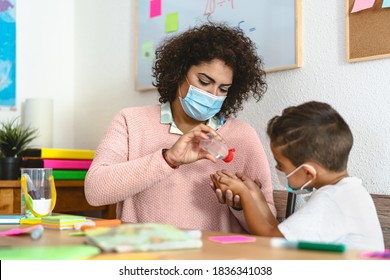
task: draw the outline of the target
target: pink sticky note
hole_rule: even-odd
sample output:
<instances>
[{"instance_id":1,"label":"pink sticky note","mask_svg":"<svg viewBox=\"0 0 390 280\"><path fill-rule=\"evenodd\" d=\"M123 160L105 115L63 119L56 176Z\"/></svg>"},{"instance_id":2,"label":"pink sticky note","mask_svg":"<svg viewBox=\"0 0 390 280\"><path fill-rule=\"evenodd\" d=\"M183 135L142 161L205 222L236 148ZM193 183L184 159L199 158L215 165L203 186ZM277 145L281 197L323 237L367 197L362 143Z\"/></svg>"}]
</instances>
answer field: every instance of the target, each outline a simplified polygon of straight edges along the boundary
<instances>
[{"instance_id":1,"label":"pink sticky note","mask_svg":"<svg viewBox=\"0 0 390 280\"><path fill-rule=\"evenodd\" d=\"M240 235L235 235L233 236L212 236L208 238L211 241L222 243L236 243L251 242L255 242L257 238L253 237L249 237Z\"/></svg>"},{"instance_id":2,"label":"pink sticky note","mask_svg":"<svg viewBox=\"0 0 390 280\"><path fill-rule=\"evenodd\" d=\"M35 229L39 227L43 227L40 225L36 225L32 226L23 228L14 228L4 231L0 232L0 236L12 236L19 235L23 234L30 233Z\"/></svg>"},{"instance_id":3,"label":"pink sticky note","mask_svg":"<svg viewBox=\"0 0 390 280\"><path fill-rule=\"evenodd\" d=\"M161 0L151 0L150 3L150 18L153 18L161 15Z\"/></svg>"},{"instance_id":4,"label":"pink sticky note","mask_svg":"<svg viewBox=\"0 0 390 280\"><path fill-rule=\"evenodd\" d=\"M375 2L375 0L355 0L351 13L353 13L370 8L372 8Z\"/></svg>"}]
</instances>

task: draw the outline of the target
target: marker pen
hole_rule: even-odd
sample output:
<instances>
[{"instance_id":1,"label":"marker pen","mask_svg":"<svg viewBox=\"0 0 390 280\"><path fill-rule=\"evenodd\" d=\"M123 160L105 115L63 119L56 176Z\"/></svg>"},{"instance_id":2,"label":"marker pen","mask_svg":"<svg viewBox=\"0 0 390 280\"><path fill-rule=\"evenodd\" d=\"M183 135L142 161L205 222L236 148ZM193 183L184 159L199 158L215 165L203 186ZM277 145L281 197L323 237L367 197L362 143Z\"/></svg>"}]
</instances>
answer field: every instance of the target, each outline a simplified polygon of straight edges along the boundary
<instances>
[{"instance_id":1,"label":"marker pen","mask_svg":"<svg viewBox=\"0 0 390 280\"><path fill-rule=\"evenodd\" d=\"M293 248L305 250L329 251L334 252L343 252L346 250L346 246L344 244L328 243L313 242L301 241L289 241L283 238L272 238L271 241L271 246L277 248Z\"/></svg>"},{"instance_id":2,"label":"marker pen","mask_svg":"<svg viewBox=\"0 0 390 280\"><path fill-rule=\"evenodd\" d=\"M36 240L40 239L44 231L44 227L40 224L35 226L37 227L33 229L30 233L30 237L34 240Z\"/></svg>"},{"instance_id":3,"label":"marker pen","mask_svg":"<svg viewBox=\"0 0 390 280\"><path fill-rule=\"evenodd\" d=\"M117 226L121 224L121 220L117 219L108 219L106 220L88 220L85 222L75 224L74 227L76 230L80 230L83 231L89 228L98 227L102 227Z\"/></svg>"}]
</instances>

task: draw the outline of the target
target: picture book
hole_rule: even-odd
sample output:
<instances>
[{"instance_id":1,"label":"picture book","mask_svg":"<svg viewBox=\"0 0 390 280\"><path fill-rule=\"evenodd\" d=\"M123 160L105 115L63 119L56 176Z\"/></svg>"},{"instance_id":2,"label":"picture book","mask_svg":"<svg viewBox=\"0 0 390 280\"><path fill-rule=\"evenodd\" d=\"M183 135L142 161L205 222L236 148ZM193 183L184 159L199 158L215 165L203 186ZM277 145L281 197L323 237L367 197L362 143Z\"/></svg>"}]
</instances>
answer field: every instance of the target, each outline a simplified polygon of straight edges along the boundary
<instances>
[{"instance_id":1,"label":"picture book","mask_svg":"<svg viewBox=\"0 0 390 280\"><path fill-rule=\"evenodd\" d=\"M86 222L86 218L82 216L64 215L60 215L56 216L51 216L43 217L41 220L41 224L46 228L50 229L67 230L74 229L74 225L78 223L85 222Z\"/></svg>"},{"instance_id":2,"label":"picture book","mask_svg":"<svg viewBox=\"0 0 390 280\"><path fill-rule=\"evenodd\" d=\"M47 168L71 170L84 170L89 169L90 166L92 162L92 160L83 160L61 159L50 159L30 158L24 158L22 162L22 167L27 168Z\"/></svg>"},{"instance_id":3,"label":"picture book","mask_svg":"<svg viewBox=\"0 0 390 280\"><path fill-rule=\"evenodd\" d=\"M23 157L33 158L56 159L81 159L92 160L94 156L95 151L93 150L77 149L70 149L48 148L28 148L21 152L20 156Z\"/></svg>"},{"instance_id":4,"label":"picture book","mask_svg":"<svg viewBox=\"0 0 390 280\"><path fill-rule=\"evenodd\" d=\"M124 224L114 227L99 227L88 229L85 232L87 242L100 248L105 252L116 252L120 253L131 252L154 251L166 250L189 249L198 248L202 247L201 231L197 230L182 230L170 225L164 224L147 223L143 224Z\"/></svg>"}]
</instances>

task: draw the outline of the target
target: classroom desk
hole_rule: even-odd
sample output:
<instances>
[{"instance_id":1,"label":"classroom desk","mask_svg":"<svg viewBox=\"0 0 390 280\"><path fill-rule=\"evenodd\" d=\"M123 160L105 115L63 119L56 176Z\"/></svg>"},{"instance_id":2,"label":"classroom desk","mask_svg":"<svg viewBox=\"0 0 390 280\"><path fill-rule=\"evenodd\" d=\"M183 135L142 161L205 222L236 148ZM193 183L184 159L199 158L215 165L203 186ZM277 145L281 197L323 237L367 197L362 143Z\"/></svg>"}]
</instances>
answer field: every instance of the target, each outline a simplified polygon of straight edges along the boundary
<instances>
[{"instance_id":1,"label":"classroom desk","mask_svg":"<svg viewBox=\"0 0 390 280\"><path fill-rule=\"evenodd\" d=\"M85 197L84 190L84 180L56 180L55 182L57 194L57 201L53 212L85 215L93 217L110 219L114 219L116 215L116 205L111 205L95 207L88 204ZM0 214L9 214L20 213L21 197L21 185L19 180L0 180Z\"/></svg>"},{"instance_id":2,"label":"classroom desk","mask_svg":"<svg viewBox=\"0 0 390 280\"><path fill-rule=\"evenodd\" d=\"M312 260L352 260L359 259L359 251L352 250L342 253L311 251L292 249L272 248L270 245L270 238L260 237L256 236L256 242L242 243L221 244L208 240L208 236L225 235L232 235L219 232L205 231L203 234L203 247L198 249L193 249L149 252L155 259L166 260L243 260L247 259L252 260ZM35 241L31 239L29 235L10 237L0 237L0 246L42 246L69 245L84 244L85 240L85 236L70 236L68 231L45 230L41 238ZM91 259L143 259L146 253L139 253L111 254L101 254ZM0 232L11 228L18 227L18 225L0 225Z\"/></svg>"}]
</instances>

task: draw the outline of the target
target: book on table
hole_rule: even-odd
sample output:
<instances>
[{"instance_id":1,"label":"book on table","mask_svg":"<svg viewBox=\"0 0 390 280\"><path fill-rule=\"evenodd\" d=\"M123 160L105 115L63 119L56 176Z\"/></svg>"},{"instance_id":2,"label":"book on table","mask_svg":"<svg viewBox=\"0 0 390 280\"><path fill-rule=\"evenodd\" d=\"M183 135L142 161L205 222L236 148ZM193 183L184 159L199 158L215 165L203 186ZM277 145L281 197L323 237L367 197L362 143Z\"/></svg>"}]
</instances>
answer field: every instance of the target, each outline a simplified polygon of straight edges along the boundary
<instances>
[{"instance_id":1,"label":"book on table","mask_svg":"<svg viewBox=\"0 0 390 280\"><path fill-rule=\"evenodd\" d=\"M80 149L70 149L50 148L30 148L23 150L20 154L21 157L33 158L54 159L81 159L92 160L94 156L95 152L94 150Z\"/></svg>"},{"instance_id":2,"label":"book on table","mask_svg":"<svg viewBox=\"0 0 390 280\"><path fill-rule=\"evenodd\" d=\"M90 165L92 164L92 160L87 160L65 159L52 159L30 158L23 158L22 165L23 168L50 168L62 170L84 170L89 169Z\"/></svg>"},{"instance_id":3,"label":"book on table","mask_svg":"<svg viewBox=\"0 0 390 280\"><path fill-rule=\"evenodd\" d=\"M87 170L53 170L52 173L55 180L84 180L87 173Z\"/></svg>"},{"instance_id":4,"label":"book on table","mask_svg":"<svg viewBox=\"0 0 390 280\"><path fill-rule=\"evenodd\" d=\"M116 252L120 253L129 252L152 251L168 250L189 249L199 248L202 247L201 231L197 230L182 230L171 225L166 224L147 223L143 224L123 224L113 227L97 227L85 230L86 239L89 244L95 245L102 249L105 252Z\"/></svg>"}]
</instances>

